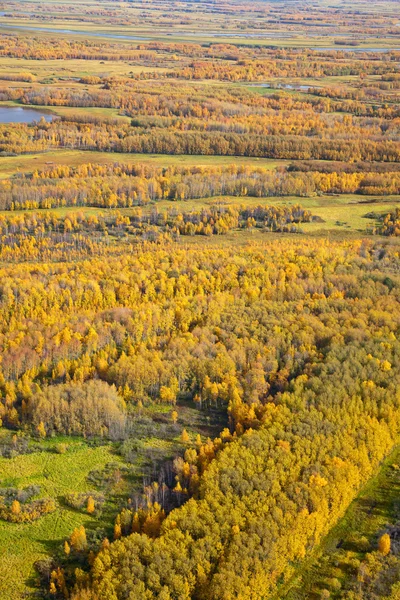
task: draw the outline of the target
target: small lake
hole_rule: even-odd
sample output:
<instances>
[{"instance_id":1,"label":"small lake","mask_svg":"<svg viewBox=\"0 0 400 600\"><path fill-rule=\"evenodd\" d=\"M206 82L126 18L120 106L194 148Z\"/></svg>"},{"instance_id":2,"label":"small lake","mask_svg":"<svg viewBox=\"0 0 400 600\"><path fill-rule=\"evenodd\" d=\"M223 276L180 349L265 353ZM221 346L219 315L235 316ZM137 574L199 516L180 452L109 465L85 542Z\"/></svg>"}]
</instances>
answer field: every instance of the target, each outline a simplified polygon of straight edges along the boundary
<instances>
[{"instance_id":1,"label":"small lake","mask_svg":"<svg viewBox=\"0 0 400 600\"><path fill-rule=\"evenodd\" d=\"M31 123L34 121L39 121L43 116L46 121L51 121L54 117L54 115L30 108L16 107L0 106L0 123Z\"/></svg>"}]
</instances>

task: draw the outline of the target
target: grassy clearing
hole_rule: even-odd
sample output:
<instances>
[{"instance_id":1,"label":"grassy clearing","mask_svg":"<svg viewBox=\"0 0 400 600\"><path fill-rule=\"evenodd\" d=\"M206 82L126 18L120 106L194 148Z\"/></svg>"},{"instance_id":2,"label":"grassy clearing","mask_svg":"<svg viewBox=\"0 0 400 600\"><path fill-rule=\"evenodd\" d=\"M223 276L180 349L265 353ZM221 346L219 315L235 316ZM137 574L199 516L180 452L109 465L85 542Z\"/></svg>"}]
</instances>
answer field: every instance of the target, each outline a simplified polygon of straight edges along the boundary
<instances>
[{"instance_id":1,"label":"grassy clearing","mask_svg":"<svg viewBox=\"0 0 400 600\"><path fill-rule=\"evenodd\" d=\"M386 525L397 521L399 517L400 473L397 466L400 460L400 447L397 447L383 464L378 474L370 480L358 496L352 503L344 516L337 525L328 535L316 553L279 597L288 600L315 600L320 597L321 590L327 588L326 583L335 571L335 576L343 586L346 580L346 564L343 559L353 558L362 560L367 552L377 548L377 542ZM355 541L365 538L369 541L369 549L362 552ZM332 599L337 596L336 590L329 589Z\"/></svg>"},{"instance_id":2,"label":"grassy clearing","mask_svg":"<svg viewBox=\"0 0 400 600\"><path fill-rule=\"evenodd\" d=\"M30 588L30 580L34 575L33 563L48 555L69 536L73 529L82 524L87 528L110 525L108 523L72 509L64 504L63 497L70 491L83 492L94 488L85 479L92 469L103 469L109 462L122 462L114 453L111 445L92 448L83 442L68 438L68 452L62 455L54 452L55 440L50 440L44 443L47 449L41 452L19 456L10 459L0 458L1 485L21 488L33 484L41 486L41 497L53 497L59 503L56 512L48 515L30 524L14 524L0 521L0 553L2 557L0 564L0 599L5 600L19 600Z\"/></svg>"},{"instance_id":3,"label":"grassy clearing","mask_svg":"<svg viewBox=\"0 0 400 600\"><path fill-rule=\"evenodd\" d=\"M14 175L20 172L28 173L38 169L44 169L55 164L75 166L87 163L100 164L112 164L118 162L129 164L154 164L160 166L198 166L219 165L224 166L233 164L255 166L271 169L287 164L292 161L245 157L223 156L183 155L138 154L72 150L56 150L50 152L20 155L13 157L2 157L0 161L0 179ZM83 109L69 108L74 114ZM56 107L53 112L67 108L65 107ZM105 111L112 109L90 109L94 110Z\"/></svg>"},{"instance_id":4,"label":"grassy clearing","mask_svg":"<svg viewBox=\"0 0 400 600\"><path fill-rule=\"evenodd\" d=\"M29 72L35 76L40 83L42 79L46 79L46 84L51 83L51 79L59 84L60 80L70 77L80 77L92 75L101 76L128 76L132 73L153 72L167 72L169 69L162 68L155 66L148 67L135 65L125 61L106 61L77 59L63 59L61 64L60 60L52 59L48 59L41 61L30 59L24 59L4 57L0 57L0 81L2 76L24 72ZM20 87L22 82L16 82L16 87ZM67 85L70 86L72 82L70 80Z\"/></svg>"},{"instance_id":5,"label":"grassy clearing","mask_svg":"<svg viewBox=\"0 0 400 600\"><path fill-rule=\"evenodd\" d=\"M180 201L164 200L151 202L141 208L144 215L156 210L160 213L173 210L180 212L186 212L197 211L219 202L223 205L242 205L250 207L270 205L278 206L298 204L310 210L313 216L321 217L322 222L301 223L299 227L303 234L324 236L328 233L345 237L349 235L360 234L367 235L369 230L376 224L375 219L366 216L371 212L381 214L387 213L400 206L400 196L392 196L373 198L348 194L338 196L324 196L307 198L299 197L265 197L259 198L230 196L195 199ZM91 214L97 215L104 214L113 209L74 206L51 209L51 212L63 217L71 213L81 212L86 215ZM23 211L0 211L0 213L8 216L23 213L36 213L38 209ZM119 208L120 212L128 216L133 214L136 208ZM259 234L255 231L245 233L252 239ZM180 242L189 244L189 238L185 236ZM233 231L229 235L229 238L239 232ZM205 240L201 235L200 240Z\"/></svg>"},{"instance_id":6,"label":"grassy clearing","mask_svg":"<svg viewBox=\"0 0 400 600\"><path fill-rule=\"evenodd\" d=\"M129 123L131 120L129 117L119 114L117 110L112 108L84 107L72 107L60 106L58 107L51 107L51 112L62 117L87 116L91 116L101 118L106 118L115 119ZM44 110L48 107L26 105L27 107L39 110Z\"/></svg>"}]
</instances>

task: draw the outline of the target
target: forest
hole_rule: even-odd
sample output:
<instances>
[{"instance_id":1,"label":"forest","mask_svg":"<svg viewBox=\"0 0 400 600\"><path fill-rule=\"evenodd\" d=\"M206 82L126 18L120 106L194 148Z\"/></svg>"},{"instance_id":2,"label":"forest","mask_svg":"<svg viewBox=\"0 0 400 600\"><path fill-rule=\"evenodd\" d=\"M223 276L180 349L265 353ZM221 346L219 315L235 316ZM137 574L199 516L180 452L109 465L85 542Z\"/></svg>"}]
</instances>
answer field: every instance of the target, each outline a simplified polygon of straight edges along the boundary
<instances>
[{"instance_id":1,"label":"forest","mask_svg":"<svg viewBox=\"0 0 400 600\"><path fill-rule=\"evenodd\" d=\"M3 1L0 10L0 599L11 600L398 600L400 591L400 238L400 26L396 0L308 3L286 0L133 0Z\"/></svg>"}]
</instances>

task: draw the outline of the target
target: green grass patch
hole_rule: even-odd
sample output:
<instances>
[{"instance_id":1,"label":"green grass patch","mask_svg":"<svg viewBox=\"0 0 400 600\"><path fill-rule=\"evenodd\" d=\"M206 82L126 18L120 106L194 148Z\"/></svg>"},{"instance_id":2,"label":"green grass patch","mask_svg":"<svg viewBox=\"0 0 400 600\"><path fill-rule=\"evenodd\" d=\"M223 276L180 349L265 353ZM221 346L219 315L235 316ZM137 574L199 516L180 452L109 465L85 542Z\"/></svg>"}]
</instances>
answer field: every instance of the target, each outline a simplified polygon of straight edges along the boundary
<instances>
[{"instance_id":1,"label":"green grass patch","mask_svg":"<svg viewBox=\"0 0 400 600\"><path fill-rule=\"evenodd\" d=\"M110 462L121 462L120 458L114 453L112 445L91 447L83 441L59 438L44 442L46 450L9 459L0 458L0 484L22 488L32 484L39 485L41 489L40 497L53 497L57 503L57 511L32 523L26 524L16 524L0 521L0 599L5 600L20 600L24 594L31 591L31 581L34 576L34 562L52 553L71 533L74 528L82 524L88 529L110 525L103 516L98 519L82 512L75 511L64 504L64 496L70 492L83 492L91 490L93 486L86 479L88 474L95 469L103 469ZM67 441L69 447L66 454L57 454L54 450L55 445L61 441Z\"/></svg>"},{"instance_id":2,"label":"green grass patch","mask_svg":"<svg viewBox=\"0 0 400 600\"><path fill-rule=\"evenodd\" d=\"M226 166L233 164L255 166L271 169L287 164L293 161L247 157L219 156L185 155L137 154L71 150L65 150L61 149L42 153L28 154L9 157L2 157L0 161L0 179L20 173L29 173L35 170L45 169L57 164L62 165L76 166L87 163L98 164L112 164L117 162L127 164L153 164L161 166L213 166L217 165ZM52 107L52 111L67 109L75 114L84 109L78 109L67 107ZM115 109L90 109L105 111ZM12 104L7 102L8 106Z\"/></svg>"},{"instance_id":3,"label":"green grass patch","mask_svg":"<svg viewBox=\"0 0 400 600\"><path fill-rule=\"evenodd\" d=\"M366 216L370 213L385 214L400 206L400 196L372 197L360 196L349 194L345 194L337 196L317 196L308 198L300 197L247 197L229 196L194 199L179 201L167 200L153 201L141 207L143 214L149 216L153 210L160 212L175 210L182 213L186 212L197 211L215 204L230 205L253 207L260 205L291 205L298 204L310 210L313 216L320 217L321 220L308 223L299 223L298 228L301 233L309 235L325 235L330 232L335 235L346 236L356 234L368 235L376 223L376 219ZM51 212L63 217L71 213L81 212L87 215L91 214L95 215L106 214L114 209L72 206L51 209ZM260 234L265 235L271 233L258 230L240 232L233 230L228 235L216 237L230 239L239 233L253 240ZM181 243L191 243L195 238L195 243L205 243L205 236L196 236L192 238L185 236L181 238ZM25 211L0 211L0 213L9 216L23 213L38 213L41 209L34 209ZM136 208L118 208L123 215L132 215ZM207 244L211 242L208 238Z\"/></svg>"}]
</instances>

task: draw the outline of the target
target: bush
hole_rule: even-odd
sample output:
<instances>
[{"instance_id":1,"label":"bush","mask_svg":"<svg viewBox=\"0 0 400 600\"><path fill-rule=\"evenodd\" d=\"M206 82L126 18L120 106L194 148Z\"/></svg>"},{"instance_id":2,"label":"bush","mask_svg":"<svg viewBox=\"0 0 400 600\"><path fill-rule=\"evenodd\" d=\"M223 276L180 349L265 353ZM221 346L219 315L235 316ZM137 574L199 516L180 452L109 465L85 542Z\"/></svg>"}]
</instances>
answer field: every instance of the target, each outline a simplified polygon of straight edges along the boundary
<instances>
[{"instance_id":1,"label":"bush","mask_svg":"<svg viewBox=\"0 0 400 600\"><path fill-rule=\"evenodd\" d=\"M59 454L65 454L68 450L68 445L64 443L58 443L55 448L55 452Z\"/></svg>"},{"instance_id":2,"label":"bush","mask_svg":"<svg viewBox=\"0 0 400 600\"><path fill-rule=\"evenodd\" d=\"M33 485L20 489L13 487L4 488L0 488L0 501L5 504L10 505L15 500L21 503L26 503L34 497L39 495L40 491L40 486L36 485Z\"/></svg>"}]
</instances>

